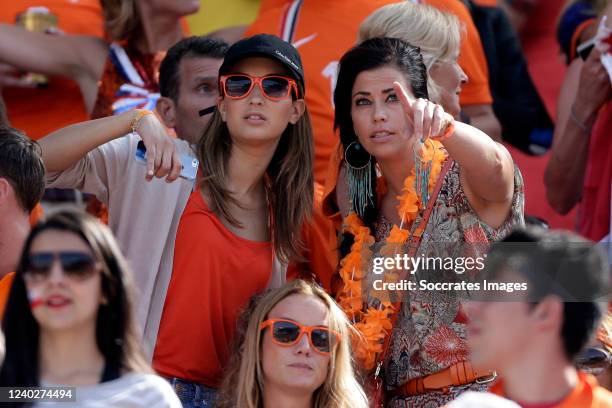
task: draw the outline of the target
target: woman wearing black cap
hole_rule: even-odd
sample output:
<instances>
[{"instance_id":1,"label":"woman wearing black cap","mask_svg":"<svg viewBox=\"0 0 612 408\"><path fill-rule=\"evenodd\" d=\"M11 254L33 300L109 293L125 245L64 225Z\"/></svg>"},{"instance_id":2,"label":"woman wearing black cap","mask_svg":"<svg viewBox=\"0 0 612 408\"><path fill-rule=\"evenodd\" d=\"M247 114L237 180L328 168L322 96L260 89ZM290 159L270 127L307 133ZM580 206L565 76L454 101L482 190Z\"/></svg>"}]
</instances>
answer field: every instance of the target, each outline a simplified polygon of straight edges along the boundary
<instances>
[{"instance_id":1,"label":"woman wearing black cap","mask_svg":"<svg viewBox=\"0 0 612 408\"><path fill-rule=\"evenodd\" d=\"M274 36L260 35L237 42L229 49L220 70L220 97L216 111L197 149L201 166L200 187L192 193L180 221L175 244L173 273L167 293L153 360L154 369L170 380L185 406L208 406L213 400L229 355L238 313L252 295L269 287L278 287L284 282L287 261L297 256L300 248L299 233L303 222L312 209L313 193L312 159L313 147L311 127L304 100L304 82L301 61L294 47Z\"/></svg>"}]
</instances>

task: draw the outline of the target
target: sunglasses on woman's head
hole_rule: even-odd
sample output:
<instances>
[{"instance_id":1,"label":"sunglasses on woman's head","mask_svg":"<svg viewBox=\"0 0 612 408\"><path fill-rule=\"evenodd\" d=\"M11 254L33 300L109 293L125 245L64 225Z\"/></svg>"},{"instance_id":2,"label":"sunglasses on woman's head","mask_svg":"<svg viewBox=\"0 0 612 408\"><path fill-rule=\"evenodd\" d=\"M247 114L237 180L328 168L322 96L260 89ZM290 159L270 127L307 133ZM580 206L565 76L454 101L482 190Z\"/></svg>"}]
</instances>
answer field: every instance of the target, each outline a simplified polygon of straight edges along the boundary
<instances>
[{"instance_id":1,"label":"sunglasses on woman's head","mask_svg":"<svg viewBox=\"0 0 612 408\"><path fill-rule=\"evenodd\" d=\"M36 252L30 253L27 259L27 263L25 273L34 278L48 278L55 260L59 259L63 272L69 277L79 279L84 279L91 276L95 270L95 261L91 255L85 252L73 251L62 251L58 252Z\"/></svg>"},{"instance_id":2,"label":"sunglasses on woman's head","mask_svg":"<svg viewBox=\"0 0 612 408\"><path fill-rule=\"evenodd\" d=\"M295 80L284 76L272 75L268 75L260 77L256 77L244 74L232 74L225 75L220 78L222 88L224 95L230 99L242 99L248 96L256 85L258 85L263 95L270 100L277 101L288 98L293 90L296 96L298 95L298 89Z\"/></svg>"},{"instance_id":3,"label":"sunglasses on woman's head","mask_svg":"<svg viewBox=\"0 0 612 408\"><path fill-rule=\"evenodd\" d=\"M335 345L339 343L341 339L340 333L323 326L305 326L295 321L284 319L269 319L260 324L260 331L270 327L273 342L278 345L287 347L297 344L305 333L307 334L310 344L317 352L327 355Z\"/></svg>"}]
</instances>

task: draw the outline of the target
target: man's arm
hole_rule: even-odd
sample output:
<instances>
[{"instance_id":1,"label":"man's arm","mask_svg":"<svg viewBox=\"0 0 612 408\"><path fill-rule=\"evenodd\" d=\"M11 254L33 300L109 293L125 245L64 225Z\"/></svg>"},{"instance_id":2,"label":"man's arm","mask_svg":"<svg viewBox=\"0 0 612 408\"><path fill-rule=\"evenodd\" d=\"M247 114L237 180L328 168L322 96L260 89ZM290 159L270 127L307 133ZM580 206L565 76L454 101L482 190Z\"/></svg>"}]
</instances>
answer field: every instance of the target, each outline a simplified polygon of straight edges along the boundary
<instances>
[{"instance_id":1,"label":"man's arm","mask_svg":"<svg viewBox=\"0 0 612 408\"><path fill-rule=\"evenodd\" d=\"M557 109L557 119L550 159L547 165L545 173L545 182L548 203L560 214L567 214L576 204L580 199L582 191L587 162L590 133L600 108L605 103L610 100L612 89L610 85L610 80L600 60L601 51L594 49L585 62L579 59L574 60L568 69L562 88Z\"/></svg>"},{"instance_id":2,"label":"man's arm","mask_svg":"<svg viewBox=\"0 0 612 408\"><path fill-rule=\"evenodd\" d=\"M76 124L61 129L50 134L39 141L42 149L44 163L49 172L60 172L65 170L81 159L90 151L110 141L118 138L130 132L134 126L142 139L147 149L147 179L151 180L155 176L160 178L167 176L167 181L174 181L178 176L181 169L181 162L172 139L167 133L165 128L153 114L142 115L139 111L132 111L119 115L102 118Z\"/></svg>"}]
</instances>

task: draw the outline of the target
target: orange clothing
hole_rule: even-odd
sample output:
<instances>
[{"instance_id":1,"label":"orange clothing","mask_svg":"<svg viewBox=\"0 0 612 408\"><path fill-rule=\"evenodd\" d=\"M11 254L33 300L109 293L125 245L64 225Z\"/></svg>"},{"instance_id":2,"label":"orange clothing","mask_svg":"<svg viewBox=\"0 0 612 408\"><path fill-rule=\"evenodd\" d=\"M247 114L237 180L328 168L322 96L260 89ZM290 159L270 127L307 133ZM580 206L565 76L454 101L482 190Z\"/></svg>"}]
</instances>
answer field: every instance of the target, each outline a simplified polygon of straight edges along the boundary
<instances>
[{"instance_id":1,"label":"orange clothing","mask_svg":"<svg viewBox=\"0 0 612 408\"><path fill-rule=\"evenodd\" d=\"M591 375L578 371L578 375L579 381L575 388L570 393L570 394L553 407L555 408L608 408L612 407L612 393L597 384L597 380ZM507 398L504 394L503 387L503 381L499 380L493 384L489 391L500 396Z\"/></svg>"},{"instance_id":2,"label":"orange clothing","mask_svg":"<svg viewBox=\"0 0 612 408\"><path fill-rule=\"evenodd\" d=\"M163 376L179 378L211 387L218 387L223 373L223 369L229 358L238 315L251 296L265 289L271 276L272 262L272 249L270 243L249 241L234 234L223 225L213 212L209 210L199 191L191 194L180 221L176 239L172 275L166 297L153 359L153 368Z\"/></svg>"},{"instance_id":3,"label":"orange clothing","mask_svg":"<svg viewBox=\"0 0 612 408\"><path fill-rule=\"evenodd\" d=\"M489 86L488 68L486 59L478 31L474 24L468 9L460 0L425 0L423 2L431 5L443 11L454 14L460 21L465 28L465 31L461 42L460 55L458 61L468 78L468 83L463 86L460 96L460 103L462 106L469 105L492 104L492 98Z\"/></svg>"},{"instance_id":4,"label":"orange clothing","mask_svg":"<svg viewBox=\"0 0 612 408\"><path fill-rule=\"evenodd\" d=\"M262 8L256 21L246 30L245 37L261 33L273 34L291 42L298 48L304 66L306 89L306 100L313 127L315 143L315 158L314 169L316 181L323 185L328 162L337 138L333 131L333 119L332 92L338 62L344 53L355 44L359 25L367 16L380 7L396 2L398 0L330 0L322 1L309 0L305 1L288 2L282 7L278 7L279 1L262 3ZM266 10L264 6L272 7Z\"/></svg>"},{"instance_id":5,"label":"orange clothing","mask_svg":"<svg viewBox=\"0 0 612 408\"><path fill-rule=\"evenodd\" d=\"M39 89L5 88L3 93L6 104L8 117L13 127L23 130L28 136L36 140L59 128L88 119L80 89L76 83L68 79L60 77L52 77L48 87ZM0 7L0 22L14 24L17 15L32 6L43 6L49 9L51 13L58 17L58 28L67 34L89 35L102 38L104 33L103 26L103 18L99 0L81 0L77 2L69 0L14 0L4 1Z\"/></svg>"},{"instance_id":6,"label":"orange clothing","mask_svg":"<svg viewBox=\"0 0 612 408\"><path fill-rule=\"evenodd\" d=\"M295 262L289 265L287 272L287 279L291 280L300 278L306 280L313 280L319 283L329 293L331 293L332 287L332 278L336 271L339 262L338 257L337 245L338 241L334 224L323 212L321 206L323 191L323 186L315 182L315 196L313 213L310 222L305 223L302 229L302 239L306 249L306 253L304 254L305 262Z\"/></svg>"},{"instance_id":7,"label":"orange clothing","mask_svg":"<svg viewBox=\"0 0 612 408\"><path fill-rule=\"evenodd\" d=\"M14 280L15 272L10 272L1 279L0 280L0 321L2 320L4 312L12 284L13 280Z\"/></svg>"},{"instance_id":8,"label":"orange clothing","mask_svg":"<svg viewBox=\"0 0 612 408\"><path fill-rule=\"evenodd\" d=\"M40 203L38 203L34 208L30 214L30 218L29 220L32 227L36 225L39 221L41 221L44 216L44 212L42 207Z\"/></svg>"},{"instance_id":9,"label":"orange clothing","mask_svg":"<svg viewBox=\"0 0 612 408\"><path fill-rule=\"evenodd\" d=\"M481 6L496 7L497 5L497 0L474 0L475 3Z\"/></svg>"},{"instance_id":10,"label":"orange clothing","mask_svg":"<svg viewBox=\"0 0 612 408\"><path fill-rule=\"evenodd\" d=\"M286 40L290 40L298 48L304 65L306 88L306 101L311 117L315 141L315 160L314 169L316 181L324 185L328 159L333 152L337 137L333 131L333 116L332 91L339 59L355 42L359 26L364 19L380 7L396 2L398 0L358 0L349 2L340 0L314 1L266 0L262 2L258 18L245 32L245 37L260 33L275 34ZM478 32L465 5L459 0L426 0L428 4L456 15L466 28L466 33L461 45L461 54L459 62L469 79L468 83L464 86L460 98L461 105L492 104L492 99L488 82L488 70L486 60Z\"/></svg>"}]
</instances>

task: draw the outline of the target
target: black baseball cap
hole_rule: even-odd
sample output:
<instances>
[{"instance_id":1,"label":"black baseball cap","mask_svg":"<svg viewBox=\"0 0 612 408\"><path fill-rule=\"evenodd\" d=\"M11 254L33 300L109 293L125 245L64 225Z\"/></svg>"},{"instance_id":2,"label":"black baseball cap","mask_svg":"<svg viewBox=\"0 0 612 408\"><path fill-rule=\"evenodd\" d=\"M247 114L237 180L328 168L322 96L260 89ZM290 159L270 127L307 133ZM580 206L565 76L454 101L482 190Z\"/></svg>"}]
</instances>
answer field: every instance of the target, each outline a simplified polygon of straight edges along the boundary
<instances>
[{"instance_id":1,"label":"black baseball cap","mask_svg":"<svg viewBox=\"0 0 612 408\"><path fill-rule=\"evenodd\" d=\"M305 89L303 68L300 56L296 48L287 42L276 36L268 34L260 34L240 40L232 45L228 50L219 71L219 76L228 74L235 64L241 60L251 57L268 57L278 61L287 68L303 89Z\"/></svg>"}]
</instances>

